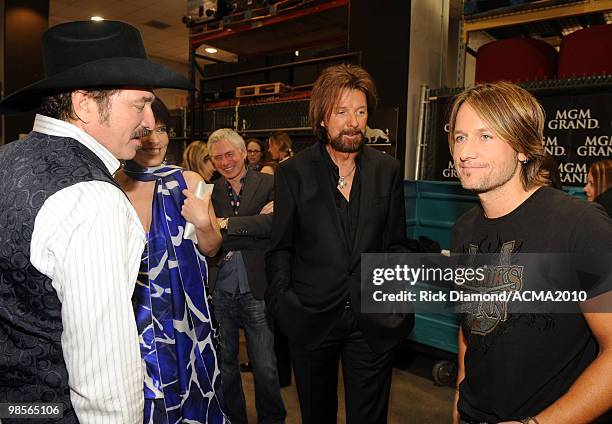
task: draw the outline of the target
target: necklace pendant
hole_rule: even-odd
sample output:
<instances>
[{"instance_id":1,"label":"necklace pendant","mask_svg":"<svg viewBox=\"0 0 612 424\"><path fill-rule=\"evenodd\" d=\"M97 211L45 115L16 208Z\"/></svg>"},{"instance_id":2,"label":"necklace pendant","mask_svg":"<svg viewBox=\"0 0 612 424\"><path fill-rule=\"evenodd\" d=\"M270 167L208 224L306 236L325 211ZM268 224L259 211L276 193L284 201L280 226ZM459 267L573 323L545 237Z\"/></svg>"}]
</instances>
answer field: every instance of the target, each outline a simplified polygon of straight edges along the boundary
<instances>
[{"instance_id":1,"label":"necklace pendant","mask_svg":"<svg viewBox=\"0 0 612 424\"><path fill-rule=\"evenodd\" d=\"M346 180L345 182L345 177L340 176L338 182L337 188L341 190L345 188L347 185Z\"/></svg>"}]
</instances>

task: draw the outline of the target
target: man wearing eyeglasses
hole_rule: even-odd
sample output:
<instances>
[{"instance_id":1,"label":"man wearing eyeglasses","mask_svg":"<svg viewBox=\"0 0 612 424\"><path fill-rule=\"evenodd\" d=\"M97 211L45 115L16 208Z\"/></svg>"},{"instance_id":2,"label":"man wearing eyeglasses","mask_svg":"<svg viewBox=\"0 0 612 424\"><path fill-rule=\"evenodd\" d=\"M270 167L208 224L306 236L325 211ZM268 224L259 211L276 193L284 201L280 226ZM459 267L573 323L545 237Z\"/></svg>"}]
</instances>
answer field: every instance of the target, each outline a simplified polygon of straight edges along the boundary
<instances>
[{"instance_id":1,"label":"man wearing eyeglasses","mask_svg":"<svg viewBox=\"0 0 612 424\"><path fill-rule=\"evenodd\" d=\"M246 405L241 383L238 358L239 342L239 328L244 327L249 357L254 372L257 416L260 423L284 423L286 414L280 391L274 346L274 336L265 314L264 294L267 286L264 256L268 246L271 229L273 206L273 177L246 168L247 151L243 138L232 129L219 129L211 134L208 141L208 147L213 164L222 177L215 181L212 197L212 202L222 230L223 243L219 254L209 263L209 283L213 292L213 301L220 330L220 367L223 378L223 393L231 423L247 423Z\"/></svg>"}]
</instances>

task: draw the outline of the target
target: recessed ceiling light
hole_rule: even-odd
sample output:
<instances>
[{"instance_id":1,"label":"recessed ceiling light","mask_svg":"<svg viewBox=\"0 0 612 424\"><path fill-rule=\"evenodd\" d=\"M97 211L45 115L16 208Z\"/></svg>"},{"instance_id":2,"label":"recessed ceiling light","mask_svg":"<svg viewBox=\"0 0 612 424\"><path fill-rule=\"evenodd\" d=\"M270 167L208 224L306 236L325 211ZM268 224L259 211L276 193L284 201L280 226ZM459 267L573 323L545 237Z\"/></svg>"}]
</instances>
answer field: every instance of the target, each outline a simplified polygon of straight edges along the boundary
<instances>
[{"instance_id":1,"label":"recessed ceiling light","mask_svg":"<svg viewBox=\"0 0 612 424\"><path fill-rule=\"evenodd\" d=\"M91 19L93 21L102 21L105 19L99 16L92 16Z\"/></svg>"},{"instance_id":2,"label":"recessed ceiling light","mask_svg":"<svg viewBox=\"0 0 612 424\"><path fill-rule=\"evenodd\" d=\"M205 50L207 53L213 54L218 52L218 50L214 48L210 47L205 48Z\"/></svg>"}]
</instances>

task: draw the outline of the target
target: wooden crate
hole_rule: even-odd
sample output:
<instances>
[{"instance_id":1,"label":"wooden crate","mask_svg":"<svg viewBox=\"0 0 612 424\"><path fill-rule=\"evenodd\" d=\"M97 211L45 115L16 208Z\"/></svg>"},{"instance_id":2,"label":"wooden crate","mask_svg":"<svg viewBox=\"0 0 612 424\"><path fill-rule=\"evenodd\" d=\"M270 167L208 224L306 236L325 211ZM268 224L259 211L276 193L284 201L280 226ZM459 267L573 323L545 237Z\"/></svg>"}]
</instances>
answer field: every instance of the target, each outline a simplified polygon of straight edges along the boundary
<instances>
[{"instance_id":1,"label":"wooden crate","mask_svg":"<svg viewBox=\"0 0 612 424\"><path fill-rule=\"evenodd\" d=\"M203 35L213 32L217 31L221 31L225 29L223 20L212 20L214 21L200 23L189 28L189 34L190 38L194 38ZM196 46L197 48L201 43Z\"/></svg>"},{"instance_id":2,"label":"wooden crate","mask_svg":"<svg viewBox=\"0 0 612 424\"><path fill-rule=\"evenodd\" d=\"M237 87L235 97L238 98L277 95L284 92L290 91L291 87L279 82L274 83L270 83L254 85Z\"/></svg>"}]
</instances>

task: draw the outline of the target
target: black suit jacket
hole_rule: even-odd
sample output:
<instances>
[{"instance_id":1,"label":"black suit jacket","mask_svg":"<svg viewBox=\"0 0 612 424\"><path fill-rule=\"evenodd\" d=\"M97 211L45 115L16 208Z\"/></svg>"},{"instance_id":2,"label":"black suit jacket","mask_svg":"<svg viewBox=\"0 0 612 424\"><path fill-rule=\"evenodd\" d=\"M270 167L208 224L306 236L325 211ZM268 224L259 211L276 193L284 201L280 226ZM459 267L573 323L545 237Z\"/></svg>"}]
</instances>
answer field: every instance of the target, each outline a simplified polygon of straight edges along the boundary
<instances>
[{"instance_id":1,"label":"black suit jacket","mask_svg":"<svg viewBox=\"0 0 612 424\"><path fill-rule=\"evenodd\" d=\"M403 189L403 178L398 161L370 147L364 147L360 158L361 188L359 218L355 241L350 252L335 206L333 189L329 183L326 160L318 143L280 165L276 173L275 202L271 246L266 258L269 286L266 296L269 309L291 341L310 349L316 348L325 338L342 313L347 296L349 295L361 329L369 344L375 351L383 352L392 348L410 333L415 319L412 314L361 314L360 271L361 253L392 252L408 251L405 236L405 211Z\"/></svg>"},{"instance_id":2,"label":"black suit jacket","mask_svg":"<svg viewBox=\"0 0 612 424\"><path fill-rule=\"evenodd\" d=\"M274 199L274 178L270 175L264 174L254 171L248 171L241 194L240 203L237 216L235 216L231 205L225 178L220 178L215 181L212 196L212 202L217 217L229 217L227 230L222 230L223 241L222 246L218 254L209 260L209 283L214 291L220 263L230 250L241 252L245 264L249 285L253 296L258 299L263 299L267 284L265 269L264 254L268 247L272 220L272 214L260 214L261 208Z\"/></svg>"}]
</instances>

